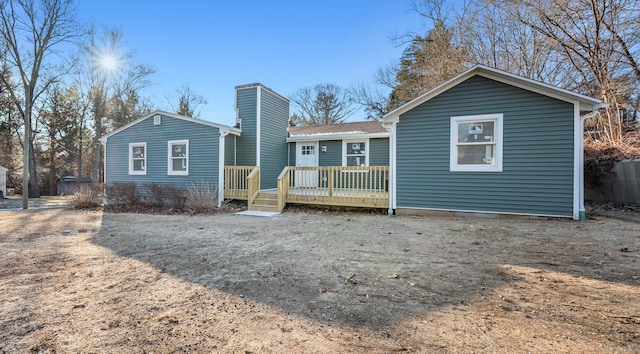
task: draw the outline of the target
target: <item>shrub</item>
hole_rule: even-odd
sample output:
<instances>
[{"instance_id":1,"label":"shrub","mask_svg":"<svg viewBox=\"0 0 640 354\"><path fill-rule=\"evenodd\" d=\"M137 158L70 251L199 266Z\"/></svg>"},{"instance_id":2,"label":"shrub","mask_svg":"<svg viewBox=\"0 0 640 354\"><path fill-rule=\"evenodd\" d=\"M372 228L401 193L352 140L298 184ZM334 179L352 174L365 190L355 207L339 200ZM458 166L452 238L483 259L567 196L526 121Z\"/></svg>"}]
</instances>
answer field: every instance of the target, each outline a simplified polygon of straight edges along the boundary
<instances>
[{"instance_id":1,"label":"shrub","mask_svg":"<svg viewBox=\"0 0 640 354\"><path fill-rule=\"evenodd\" d=\"M153 205L163 206L167 203L166 198L166 192L165 185L155 182L150 182L145 185L148 190L149 190L150 194L150 200Z\"/></svg>"},{"instance_id":2,"label":"shrub","mask_svg":"<svg viewBox=\"0 0 640 354\"><path fill-rule=\"evenodd\" d=\"M217 209L218 199L218 188L214 185L206 182L192 183L187 186L186 197L188 207L199 212L210 212Z\"/></svg>"},{"instance_id":3,"label":"shrub","mask_svg":"<svg viewBox=\"0 0 640 354\"><path fill-rule=\"evenodd\" d=\"M169 206L179 209L183 209L186 197L184 192L178 188L173 184L162 184L163 193L162 191L163 200L163 204Z\"/></svg>"},{"instance_id":4,"label":"shrub","mask_svg":"<svg viewBox=\"0 0 640 354\"><path fill-rule=\"evenodd\" d=\"M134 182L114 182L108 186L107 191L107 195L110 203L119 204L123 204L136 205L140 203L140 196L137 190L137 184Z\"/></svg>"},{"instance_id":5,"label":"shrub","mask_svg":"<svg viewBox=\"0 0 640 354\"><path fill-rule=\"evenodd\" d=\"M86 185L81 186L79 192L76 192L71 198L71 204L74 209L83 209L96 208L102 204L102 184L97 184L88 186Z\"/></svg>"}]
</instances>

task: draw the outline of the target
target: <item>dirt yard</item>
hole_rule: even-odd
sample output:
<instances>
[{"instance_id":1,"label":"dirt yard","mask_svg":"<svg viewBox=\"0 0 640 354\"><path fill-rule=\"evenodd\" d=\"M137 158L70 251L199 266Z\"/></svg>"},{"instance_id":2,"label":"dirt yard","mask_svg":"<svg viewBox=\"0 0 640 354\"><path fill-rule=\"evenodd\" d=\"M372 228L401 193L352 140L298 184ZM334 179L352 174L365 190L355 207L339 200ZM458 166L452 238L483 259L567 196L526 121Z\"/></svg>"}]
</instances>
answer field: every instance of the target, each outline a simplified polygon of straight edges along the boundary
<instances>
[{"instance_id":1,"label":"dirt yard","mask_svg":"<svg viewBox=\"0 0 640 354\"><path fill-rule=\"evenodd\" d=\"M640 222L598 217L582 222L541 218L486 219L471 217L393 217L352 213L286 213L270 218L221 214L212 216L142 215L48 209L25 211L0 211L0 352L116 353L217 352L251 353L274 352L381 352L640 352Z\"/></svg>"}]
</instances>

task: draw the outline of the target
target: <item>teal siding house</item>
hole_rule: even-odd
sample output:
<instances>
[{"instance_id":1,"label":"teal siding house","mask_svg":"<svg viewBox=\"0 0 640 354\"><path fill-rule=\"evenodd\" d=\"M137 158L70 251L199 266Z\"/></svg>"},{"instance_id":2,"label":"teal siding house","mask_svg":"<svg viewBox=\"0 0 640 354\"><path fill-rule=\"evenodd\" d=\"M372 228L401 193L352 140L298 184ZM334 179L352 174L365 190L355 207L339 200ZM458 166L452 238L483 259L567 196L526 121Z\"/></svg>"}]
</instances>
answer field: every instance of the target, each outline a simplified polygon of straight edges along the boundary
<instances>
[{"instance_id":1,"label":"teal siding house","mask_svg":"<svg viewBox=\"0 0 640 354\"><path fill-rule=\"evenodd\" d=\"M287 139L289 152L288 161L288 166L389 166L389 133L378 121L369 121L367 122L353 122L327 125L313 126L290 127Z\"/></svg>"},{"instance_id":2,"label":"teal siding house","mask_svg":"<svg viewBox=\"0 0 640 354\"><path fill-rule=\"evenodd\" d=\"M236 100L237 124L233 127L162 111L156 111L116 130L101 138L105 153L105 187L115 182L135 182L141 185L152 182L168 184L172 184L179 188L185 188L191 183L207 182L218 187L220 203L224 198L224 184L225 166L262 166L263 175L261 188L275 188L278 173L287 165L286 137L289 115L289 100L258 83L236 87Z\"/></svg>"},{"instance_id":3,"label":"teal siding house","mask_svg":"<svg viewBox=\"0 0 640 354\"><path fill-rule=\"evenodd\" d=\"M151 182L168 183L183 187L191 182L206 181L219 187L219 199L247 199L248 209L281 212L287 203L384 208L390 214L438 211L566 217L577 219L584 217L583 143L583 122L606 105L599 100L484 66L476 66L385 115L382 121L357 122L307 127L289 127L289 100L259 83L236 86L235 91L236 125L228 126L160 111L141 118L101 138L105 148L105 184L130 181L142 184Z\"/></svg>"},{"instance_id":4,"label":"teal siding house","mask_svg":"<svg viewBox=\"0 0 640 354\"><path fill-rule=\"evenodd\" d=\"M384 124L391 129L390 165L392 178L390 208L402 212L421 210L431 210L568 217L576 219L584 217L583 146L583 121L604 106L601 101L488 67L476 66L384 116Z\"/></svg>"}]
</instances>

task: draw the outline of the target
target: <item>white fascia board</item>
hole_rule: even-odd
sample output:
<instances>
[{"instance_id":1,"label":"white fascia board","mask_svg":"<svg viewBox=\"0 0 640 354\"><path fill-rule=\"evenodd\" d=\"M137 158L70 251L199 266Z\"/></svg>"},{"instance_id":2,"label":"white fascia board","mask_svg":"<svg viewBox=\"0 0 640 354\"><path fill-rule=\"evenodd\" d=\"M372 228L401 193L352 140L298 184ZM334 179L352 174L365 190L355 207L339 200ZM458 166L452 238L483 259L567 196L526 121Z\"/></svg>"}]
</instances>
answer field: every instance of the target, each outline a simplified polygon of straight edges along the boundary
<instances>
[{"instance_id":1,"label":"white fascia board","mask_svg":"<svg viewBox=\"0 0 640 354\"><path fill-rule=\"evenodd\" d=\"M188 117L172 113L160 110L157 110L132 122L104 136L99 139L101 142L106 143L107 139L112 136L133 126L147 119L151 118L156 115L162 115L203 125L213 127L220 129L228 129L229 132L235 135L241 135L241 130L237 128L225 125L190 117Z\"/></svg>"},{"instance_id":2,"label":"white fascia board","mask_svg":"<svg viewBox=\"0 0 640 354\"><path fill-rule=\"evenodd\" d=\"M300 135L296 136L289 136L286 141L289 142L312 142L316 141L339 140L368 139L375 138L389 138L389 132L382 132L380 133L356 133L358 134L351 133L329 134Z\"/></svg>"},{"instance_id":3,"label":"white fascia board","mask_svg":"<svg viewBox=\"0 0 640 354\"><path fill-rule=\"evenodd\" d=\"M460 74L418 97L386 114L383 118L383 122L388 122L399 118L399 116L426 102L466 80L473 76L478 75L500 82L507 84L573 104L575 100L580 101L580 111L591 111L595 109L602 108L602 101L594 98L563 89L547 84L483 65L477 65L472 68Z\"/></svg>"}]
</instances>

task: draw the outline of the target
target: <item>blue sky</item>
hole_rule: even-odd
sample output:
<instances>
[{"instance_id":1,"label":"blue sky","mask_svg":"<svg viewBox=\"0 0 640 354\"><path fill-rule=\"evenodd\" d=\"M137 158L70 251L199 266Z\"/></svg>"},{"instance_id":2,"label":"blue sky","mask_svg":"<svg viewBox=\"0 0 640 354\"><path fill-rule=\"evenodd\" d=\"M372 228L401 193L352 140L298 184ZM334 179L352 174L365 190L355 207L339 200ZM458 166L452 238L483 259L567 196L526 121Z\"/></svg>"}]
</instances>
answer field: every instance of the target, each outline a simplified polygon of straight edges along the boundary
<instances>
[{"instance_id":1,"label":"blue sky","mask_svg":"<svg viewBox=\"0 0 640 354\"><path fill-rule=\"evenodd\" d=\"M153 84L142 93L151 98L158 108L170 110L166 97L177 99L176 89L185 84L209 101L201 111L201 118L229 125L235 121L234 100L234 87L243 84L259 82L288 97L299 88L320 83L334 83L343 87L348 87L363 81L371 81L378 68L398 61L402 51L390 38L420 26L420 17L409 9L409 0L250 1L238 0L221 2L192 0L166 1L111 0L107 1L81 1L79 7L81 20L92 21L98 27L116 27L122 31L126 44L125 50L133 51L138 62L152 66L157 72L150 77ZM365 115L358 112L349 120L363 120Z\"/></svg>"}]
</instances>

